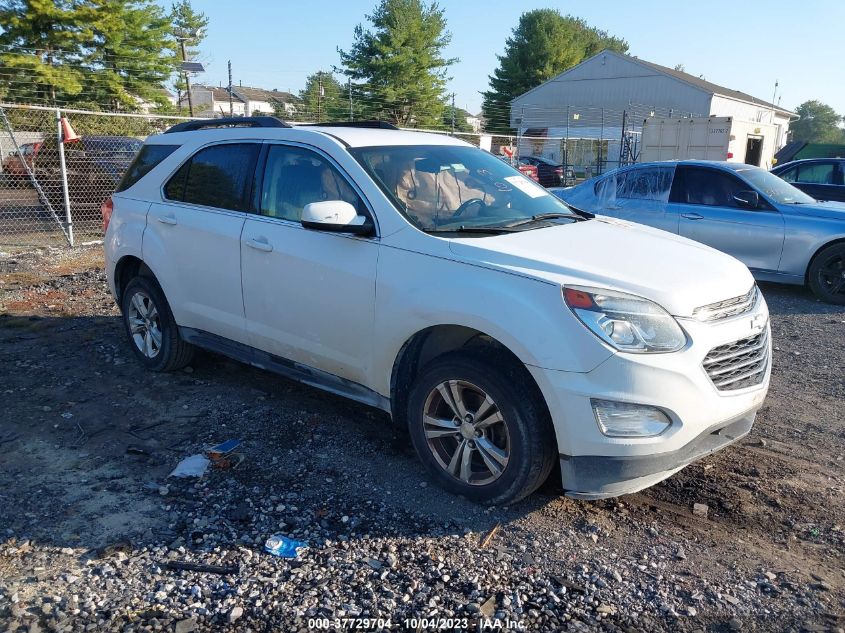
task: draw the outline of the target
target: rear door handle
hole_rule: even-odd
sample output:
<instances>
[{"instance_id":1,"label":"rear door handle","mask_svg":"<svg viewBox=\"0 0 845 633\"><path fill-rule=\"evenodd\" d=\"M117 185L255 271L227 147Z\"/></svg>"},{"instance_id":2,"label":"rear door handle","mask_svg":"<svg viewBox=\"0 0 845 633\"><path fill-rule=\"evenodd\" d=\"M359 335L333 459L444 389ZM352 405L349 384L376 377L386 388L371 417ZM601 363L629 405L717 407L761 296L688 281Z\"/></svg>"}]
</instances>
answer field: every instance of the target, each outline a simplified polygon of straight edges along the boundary
<instances>
[{"instance_id":1,"label":"rear door handle","mask_svg":"<svg viewBox=\"0 0 845 633\"><path fill-rule=\"evenodd\" d=\"M681 216L682 217L686 219L693 220L700 220L705 218L701 215L697 213L682 213Z\"/></svg>"},{"instance_id":2,"label":"rear door handle","mask_svg":"<svg viewBox=\"0 0 845 633\"><path fill-rule=\"evenodd\" d=\"M246 240L247 245L252 248L264 252L272 252L274 247L265 240L261 240L253 238Z\"/></svg>"},{"instance_id":3,"label":"rear door handle","mask_svg":"<svg viewBox=\"0 0 845 633\"><path fill-rule=\"evenodd\" d=\"M177 225L177 221L175 216L169 215L164 216L160 216L157 218L160 223L171 225Z\"/></svg>"}]
</instances>

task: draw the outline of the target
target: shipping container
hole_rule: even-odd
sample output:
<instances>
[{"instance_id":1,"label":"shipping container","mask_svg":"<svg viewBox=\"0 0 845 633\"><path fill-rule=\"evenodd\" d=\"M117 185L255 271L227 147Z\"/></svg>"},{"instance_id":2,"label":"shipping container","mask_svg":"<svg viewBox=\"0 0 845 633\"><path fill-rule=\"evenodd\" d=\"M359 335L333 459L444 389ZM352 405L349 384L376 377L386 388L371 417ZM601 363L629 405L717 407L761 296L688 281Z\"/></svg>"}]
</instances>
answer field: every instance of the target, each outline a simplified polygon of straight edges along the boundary
<instances>
[{"instance_id":1,"label":"shipping container","mask_svg":"<svg viewBox=\"0 0 845 633\"><path fill-rule=\"evenodd\" d=\"M662 119L646 118L643 122L638 162L691 159L740 162L763 167L767 169L772 168L778 131L774 124L740 120L733 117L694 117L677 119Z\"/></svg>"}]
</instances>

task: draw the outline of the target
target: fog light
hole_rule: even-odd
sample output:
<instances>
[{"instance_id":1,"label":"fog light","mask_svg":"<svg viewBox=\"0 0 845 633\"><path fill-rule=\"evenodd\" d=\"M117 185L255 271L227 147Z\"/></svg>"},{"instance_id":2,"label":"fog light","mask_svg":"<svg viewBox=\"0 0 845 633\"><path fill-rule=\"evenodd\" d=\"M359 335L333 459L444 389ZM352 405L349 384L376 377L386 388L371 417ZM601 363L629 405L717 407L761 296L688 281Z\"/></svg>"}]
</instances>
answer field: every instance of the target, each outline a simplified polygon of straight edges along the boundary
<instances>
[{"instance_id":1,"label":"fog light","mask_svg":"<svg viewBox=\"0 0 845 633\"><path fill-rule=\"evenodd\" d=\"M657 407L596 399L591 399L591 403L598 426L603 434L612 437L647 437L659 435L671 425L671 421L667 415Z\"/></svg>"}]
</instances>

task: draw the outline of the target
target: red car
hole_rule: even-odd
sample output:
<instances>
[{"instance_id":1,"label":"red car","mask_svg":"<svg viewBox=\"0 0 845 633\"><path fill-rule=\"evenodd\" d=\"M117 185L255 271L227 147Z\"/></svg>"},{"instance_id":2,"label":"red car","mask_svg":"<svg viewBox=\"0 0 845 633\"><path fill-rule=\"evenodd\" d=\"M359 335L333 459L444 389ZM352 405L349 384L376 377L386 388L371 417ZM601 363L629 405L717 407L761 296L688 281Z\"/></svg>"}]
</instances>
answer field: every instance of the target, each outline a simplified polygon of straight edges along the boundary
<instances>
[{"instance_id":1,"label":"red car","mask_svg":"<svg viewBox=\"0 0 845 633\"><path fill-rule=\"evenodd\" d=\"M537 166L521 163L507 156L498 156L501 160L510 164L523 174L534 181L539 183L539 178Z\"/></svg>"},{"instance_id":2,"label":"red car","mask_svg":"<svg viewBox=\"0 0 845 633\"><path fill-rule=\"evenodd\" d=\"M2 162L2 173L8 176L27 176L27 171L25 163L32 169L34 165L34 159L42 143L40 142L35 142L20 145L20 152L16 151L10 153Z\"/></svg>"}]
</instances>

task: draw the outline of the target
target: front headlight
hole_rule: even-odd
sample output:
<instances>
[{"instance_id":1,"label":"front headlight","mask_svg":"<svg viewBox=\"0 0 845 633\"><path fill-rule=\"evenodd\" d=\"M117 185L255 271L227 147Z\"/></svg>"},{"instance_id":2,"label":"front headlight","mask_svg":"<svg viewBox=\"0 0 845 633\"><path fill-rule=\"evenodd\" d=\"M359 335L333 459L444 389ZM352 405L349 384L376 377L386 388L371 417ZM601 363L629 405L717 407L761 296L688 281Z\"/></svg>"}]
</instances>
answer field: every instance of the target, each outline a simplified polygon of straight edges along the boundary
<instances>
[{"instance_id":1,"label":"front headlight","mask_svg":"<svg viewBox=\"0 0 845 633\"><path fill-rule=\"evenodd\" d=\"M687 341L685 334L675 319L659 305L640 297L621 292L578 286L567 286L563 288L564 302L588 329L605 342L620 351L636 353L660 353L673 352L683 348Z\"/></svg>"}]
</instances>

